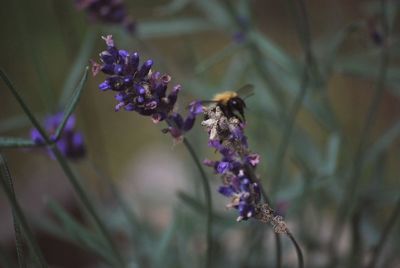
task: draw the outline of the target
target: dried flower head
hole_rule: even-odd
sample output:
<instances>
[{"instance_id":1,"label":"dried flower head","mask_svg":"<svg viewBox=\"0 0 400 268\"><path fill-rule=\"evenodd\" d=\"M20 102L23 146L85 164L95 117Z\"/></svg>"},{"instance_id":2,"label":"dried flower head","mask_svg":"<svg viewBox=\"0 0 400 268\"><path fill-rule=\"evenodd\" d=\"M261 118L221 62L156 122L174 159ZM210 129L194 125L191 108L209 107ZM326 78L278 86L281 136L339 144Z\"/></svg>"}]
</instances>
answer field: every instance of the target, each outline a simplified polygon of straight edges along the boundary
<instances>
[{"instance_id":1,"label":"dried flower head","mask_svg":"<svg viewBox=\"0 0 400 268\"><path fill-rule=\"evenodd\" d=\"M55 133L63 118L63 113L57 113L57 114L49 116L45 118L44 125L45 129L50 136L51 140L55 141L57 146L63 155L71 159L78 159L84 157L85 153L85 148L84 141L82 133L78 132L75 127L76 123L76 119L74 115L71 115L68 119L62 134L56 142L55 139ZM41 145L45 144L45 141L37 129L31 129L31 138L36 144ZM50 153L51 157L53 155Z\"/></svg>"},{"instance_id":2,"label":"dried flower head","mask_svg":"<svg viewBox=\"0 0 400 268\"><path fill-rule=\"evenodd\" d=\"M127 14L126 7L123 0L75 0L76 5L79 10L84 10L87 14L90 20L94 22L101 22L111 24L119 24L126 28L132 34L135 30L135 24L131 18Z\"/></svg>"}]
</instances>

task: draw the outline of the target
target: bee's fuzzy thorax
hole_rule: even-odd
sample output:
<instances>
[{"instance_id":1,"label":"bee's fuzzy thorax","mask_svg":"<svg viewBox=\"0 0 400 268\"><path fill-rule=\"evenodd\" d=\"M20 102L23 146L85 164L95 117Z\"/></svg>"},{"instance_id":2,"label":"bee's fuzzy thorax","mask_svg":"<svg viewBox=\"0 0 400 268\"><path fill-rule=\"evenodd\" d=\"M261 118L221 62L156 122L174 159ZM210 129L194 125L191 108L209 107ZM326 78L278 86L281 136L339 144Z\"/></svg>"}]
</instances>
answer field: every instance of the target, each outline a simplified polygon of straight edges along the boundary
<instances>
[{"instance_id":1,"label":"bee's fuzzy thorax","mask_svg":"<svg viewBox=\"0 0 400 268\"><path fill-rule=\"evenodd\" d=\"M214 96L213 101L215 101L224 104L222 105L227 105L227 102L231 99L236 97L239 95L236 92L232 91L224 91L226 92L219 93Z\"/></svg>"}]
</instances>

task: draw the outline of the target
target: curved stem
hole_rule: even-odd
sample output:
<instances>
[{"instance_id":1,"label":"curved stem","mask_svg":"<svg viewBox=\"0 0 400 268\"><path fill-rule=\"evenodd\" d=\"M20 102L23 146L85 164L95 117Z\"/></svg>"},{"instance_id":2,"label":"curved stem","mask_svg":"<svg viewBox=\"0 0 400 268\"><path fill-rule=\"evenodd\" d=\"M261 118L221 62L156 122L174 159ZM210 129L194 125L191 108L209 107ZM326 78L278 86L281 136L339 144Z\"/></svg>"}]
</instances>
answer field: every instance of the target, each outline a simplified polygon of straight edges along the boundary
<instances>
[{"instance_id":1,"label":"curved stem","mask_svg":"<svg viewBox=\"0 0 400 268\"><path fill-rule=\"evenodd\" d=\"M276 253L276 268L281 268L282 266L282 252L281 248L282 248L281 242L281 238L279 234L278 233L274 233L275 235Z\"/></svg>"},{"instance_id":2,"label":"curved stem","mask_svg":"<svg viewBox=\"0 0 400 268\"><path fill-rule=\"evenodd\" d=\"M389 236L389 234L393 228L400 214L400 197L397 202L396 206L387 223L384 229L377 245L374 249L372 255L371 261L369 263L366 267L369 268L373 268L375 267L378 260L380 254Z\"/></svg>"},{"instance_id":3,"label":"curved stem","mask_svg":"<svg viewBox=\"0 0 400 268\"><path fill-rule=\"evenodd\" d=\"M297 256L298 258L298 267L300 268L304 268L304 261L303 254L301 248L294 237L293 236L289 231L287 234L290 239L295 247Z\"/></svg>"},{"instance_id":4,"label":"curved stem","mask_svg":"<svg viewBox=\"0 0 400 268\"><path fill-rule=\"evenodd\" d=\"M207 268L211 267L212 247L212 204L211 189L205 172L198 157L197 156L193 148L186 138L184 137L183 142L185 146L189 152L195 163L200 173L202 181L205 198L206 204L207 215L206 230L206 235L207 247L206 260L205 267Z\"/></svg>"}]
</instances>

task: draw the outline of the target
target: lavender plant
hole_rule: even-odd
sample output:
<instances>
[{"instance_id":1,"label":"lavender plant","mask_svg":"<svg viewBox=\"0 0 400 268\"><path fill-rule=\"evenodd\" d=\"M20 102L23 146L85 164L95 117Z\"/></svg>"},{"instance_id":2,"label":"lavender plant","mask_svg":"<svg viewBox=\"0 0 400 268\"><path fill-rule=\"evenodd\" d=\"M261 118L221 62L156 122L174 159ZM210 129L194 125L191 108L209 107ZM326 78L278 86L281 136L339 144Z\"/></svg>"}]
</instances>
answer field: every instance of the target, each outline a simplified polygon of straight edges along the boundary
<instances>
[{"instance_id":1,"label":"lavender plant","mask_svg":"<svg viewBox=\"0 0 400 268\"><path fill-rule=\"evenodd\" d=\"M107 79L99 85L99 89L103 91L107 90L116 91L115 98L118 102L113 110L118 111L122 108L126 111L134 111L141 115L150 117L155 124L163 121L167 122L168 127L162 130L165 133L170 133L175 141L183 141L197 165L202 178L203 187L206 199L208 212L207 219L207 252L205 264L207 268L211 264L212 242L212 207L210 189L207 179L189 142L182 136L193 127L196 117L202 110L200 102L192 102L189 106L189 113L185 119L177 112L173 110L182 86L178 85L174 86L171 92L167 92L168 86L171 79L170 75L162 75L158 72L153 72L151 68L153 64L153 60L147 60L139 68L139 56L137 52L130 53L125 50L117 49L111 35L103 37L108 49L100 53L101 64L92 61L92 71L95 76L100 71L108 75Z\"/></svg>"},{"instance_id":2,"label":"lavender plant","mask_svg":"<svg viewBox=\"0 0 400 268\"><path fill-rule=\"evenodd\" d=\"M0 266L75 267L181 267L194 266L217 267L292 267L296 265L310 267L398 267L400 202L396 177L399 173L396 150L400 131L397 106L398 62L397 44L399 2L392 0L371 0L358 3L289 1L285 4L262 1L207 1L133 2L118 0L74 0L75 6L87 16L92 26L84 25L70 3L54 2L4 1L0 18L5 29L0 75L13 98L1 90L0 150L0 182L10 206L15 235L15 243L0 236ZM245 82L255 84L255 97L247 100L246 124L235 116L229 116L217 105L204 105L198 101L191 102L187 110L177 110L183 86L172 84L172 77L154 70L154 61L139 59L139 53L120 49L109 35L105 37L106 49L100 53L100 61L91 65L94 74L103 73L105 79L98 88L106 94L115 94L114 110L148 117L177 143L181 143L189 152L198 168L205 198L201 198L195 172L190 172L193 184L183 190L179 184L178 201L162 228L154 226L153 219L135 211L147 203L132 195L128 187L118 188L119 178L129 160L150 137L138 137L136 132L117 131L125 150L111 151L116 147L110 125L128 127L124 115L110 113L96 91L86 92L81 100L86 74L79 84L82 70L89 60L99 31L112 33L120 46L134 48L157 59L158 68L164 70L182 83L187 93L195 99L208 99L219 90L229 90ZM24 191L25 181L35 181L29 187L44 188L50 196L53 189L46 189L34 176L52 176L52 181L64 178L48 174L25 171L27 160L38 150L47 150L53 161L38 156L32 164L59 165L80 203L68 197L67 206L80 207L81 220L55 200L45 202L53 217L30 208L32 198L43 199L34 190ZM228 198L227 207L237 211L236 223L229 214L212 206L211 184L215 182L213 176L207 177L203 166L207 166L220 178L219 187L213 190ZM204 117L201 122L207 133L192 131L198 116ZM75 116L79 119L85 133L85 143L75 124ZM14 98L23 110L24 115L14 115ZM140 23L136 24L127 11L134 7ZM43 241L43 233L57 239L56 247L49 241ZM211 150L211 156L201 163L199 155ZM64 257L72 248L79 251L73 258ZM280 212L279 201L287 205L285 213ZM98 187L100 183L98 177L106 178L105 187ZM298 255L297 261L291 254L293 244ZM136 203L126 203L126 192ZM149 199L157 192L157 185L149 193ZM97 168L94 175L86 169L93 166ZM207 233L199 235L205 221ZM31 126L31 138L24 137ZM179 146L171 154L180 155ZM64 68L71 63L74 67L68 71ZM189 142L188 137L196 141L194 147ZM23 162L19 156L28 151ZM10 152L14 148L31 149ZM280 240L286 236L292 244ZM10 255L15 245L17 255ZM98 188L107 190L96 195ZM60 254L48 248L59 248ZM61 77L68 77L62 86ZM150 161L153 169L159 165Z\"/></svg>"}]
</instances>

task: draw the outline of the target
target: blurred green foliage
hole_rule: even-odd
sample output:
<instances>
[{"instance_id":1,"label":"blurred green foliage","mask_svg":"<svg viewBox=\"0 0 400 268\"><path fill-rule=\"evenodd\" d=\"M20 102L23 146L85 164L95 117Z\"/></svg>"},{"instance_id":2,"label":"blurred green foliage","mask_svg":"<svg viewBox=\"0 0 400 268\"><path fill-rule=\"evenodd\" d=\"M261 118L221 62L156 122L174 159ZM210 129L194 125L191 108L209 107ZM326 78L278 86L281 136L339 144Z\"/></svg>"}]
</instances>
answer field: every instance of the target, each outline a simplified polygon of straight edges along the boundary
<instances>
[{"instance_id":1,"label":"blurred green foliage","mask_svg":"<svg viewBox=\"0 0 400 268\"><path fill-rule=\"evenodd\" d=\"M188 188L176 184L178 198L162 228L158 228L145 213L147 201L134 196L135 203L126 202L122 193L124 172L151 144L171 146L170 138L159 131L149 120L127 112L114 113L112 96L98 92L99 78L89 78L87 84L78 84L90 59L95 59L104 46L100 36L111 33L121 48L140 51L141 55L155 60L157 70L171 74L174 83L183 84L183 97L179 100L182 111L191 99L209 99L218 91L237 88L246 83L255 84L255 96L245 100L248 107L246 114L250 148L262 155L262 162L258 174L275 208L288 203L285 218L305 254L305 267L396 267L400 266L399 182L400 88L398 2L386 0L356 1L268 1L220 0L126 1L129 12L137 22L137 35L131 36L120 27L91 23L74 8L73 0L18 1L4 1L0 10L0 24L2 35L0 60L1 66L39 121L45 115L62 109L67 117L74 110L86 137L89 157L82 163L73 163L67 168L93 202L100 221L111 231L119 249L129 267L204 267L206 207L200 187L200 175L180 144L169 151L183 162L188 171ZM94 257L74 265L107 267L118 263L96 221L72 198L64 205L50 197L48 202L38 202L49 212L38 214L25 210L27 221L17 212L19 192L4 186L29 249L25 260L34 260L43 267L34 238L27 226L75 246ZM234 212L221 210L223 203L216 192L217 178L212 174L207 174L213 190L213 240L212 267L273 267L282 257L282 267L295 267L297 263L292 245L288 239L282 239L282 249L280 257L270 229L252 221L239 223L234 222ZM40 175L30 172L40 166L50 169L57 165L36 151L9 148L34 146L28 138L30 123L3 82L0 86L0 147L8 159L12 177L20 185L39 176L48 176L55 180L66 180L61 174L42 171ZM198 126L188 135L199 157L213 156L208 147L205 133ZM12 250L0 251L2 264L16 261ZM62 267L71 267L68 259L58 259L48 263ZM373 34L382 34L383 43L374 43ZM72 203L78 207L78 217L68 210ZM9 249L12 242L3 238L1 248ZM43 184L47 196L53 190ZM32 200L42 200L42 196L34 194ZM39 245L46 250L46 242L39 240ZM150 163L147 168L151 171L157 163ZM43 250L44 258L50 259L48 251ZM146 193L151 200L158 193Z\"/></svg>"}]
</instances>

